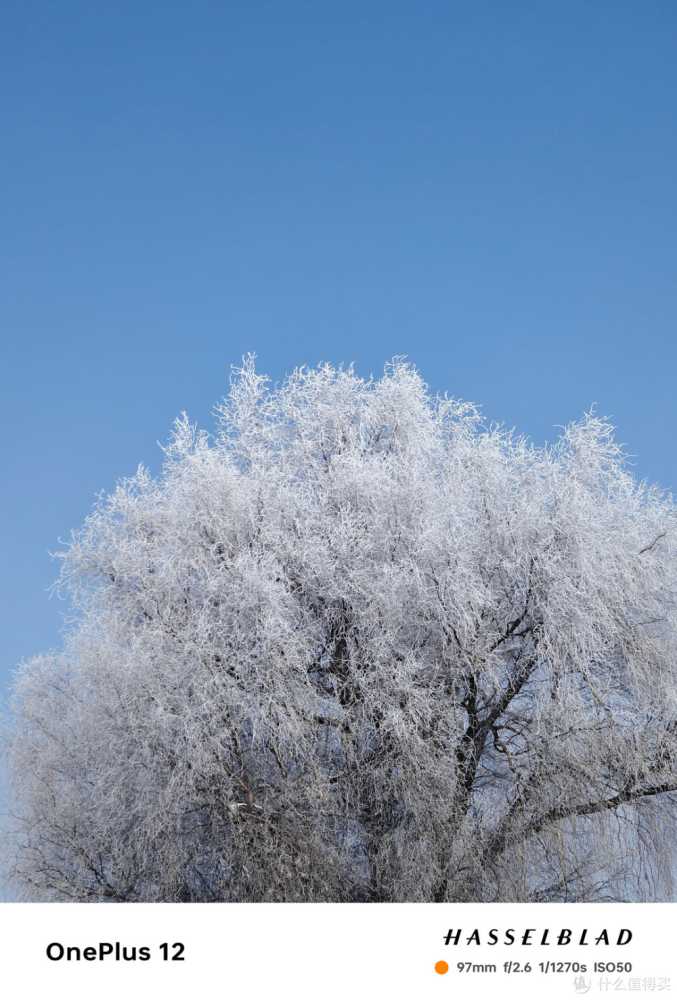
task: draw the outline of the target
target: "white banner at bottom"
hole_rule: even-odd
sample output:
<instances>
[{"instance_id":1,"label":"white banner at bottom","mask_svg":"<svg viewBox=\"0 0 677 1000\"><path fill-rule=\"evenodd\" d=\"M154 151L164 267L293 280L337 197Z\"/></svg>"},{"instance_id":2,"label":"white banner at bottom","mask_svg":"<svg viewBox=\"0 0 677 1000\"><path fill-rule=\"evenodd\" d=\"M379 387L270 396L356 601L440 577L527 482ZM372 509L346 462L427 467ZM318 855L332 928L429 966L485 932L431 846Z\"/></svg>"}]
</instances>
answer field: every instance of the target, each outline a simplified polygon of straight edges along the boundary
<instances>
[{"instance_id":1,"label":"white banner at bottom","mask_svg":"<svg viewBox=\"0 0 677 1000\"><path fill-rule=\"evenodd\" d=\"M286 997L297 999L340 996L384 998L533 997L575 997L677 995L677 944L674 940L676 904L130 904L120 905L22 904L0 904L0 931L3 992L6 996L66 998L133 998Z\"/></svg>"}]
</instances>

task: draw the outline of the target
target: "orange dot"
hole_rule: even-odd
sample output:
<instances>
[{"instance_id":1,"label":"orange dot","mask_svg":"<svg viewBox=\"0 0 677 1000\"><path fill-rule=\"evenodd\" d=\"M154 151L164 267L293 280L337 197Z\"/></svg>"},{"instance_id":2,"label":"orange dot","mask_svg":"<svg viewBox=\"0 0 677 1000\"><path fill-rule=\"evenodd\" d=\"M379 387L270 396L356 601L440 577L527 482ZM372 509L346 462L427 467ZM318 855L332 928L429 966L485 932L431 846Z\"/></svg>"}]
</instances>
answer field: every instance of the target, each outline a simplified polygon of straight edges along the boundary
<instances>
[{"instance_id":1,"label":"orange dot","mask_svg":"<svg viewBox=\"0 0 677 1000\"><path fill-rule=\"evenodd\" d=\"M447 962L443 960L439 960L435 965L435 970L438 974L443 975L447 973L449 969L449 966Z\"/></svg>"}]
</instances>

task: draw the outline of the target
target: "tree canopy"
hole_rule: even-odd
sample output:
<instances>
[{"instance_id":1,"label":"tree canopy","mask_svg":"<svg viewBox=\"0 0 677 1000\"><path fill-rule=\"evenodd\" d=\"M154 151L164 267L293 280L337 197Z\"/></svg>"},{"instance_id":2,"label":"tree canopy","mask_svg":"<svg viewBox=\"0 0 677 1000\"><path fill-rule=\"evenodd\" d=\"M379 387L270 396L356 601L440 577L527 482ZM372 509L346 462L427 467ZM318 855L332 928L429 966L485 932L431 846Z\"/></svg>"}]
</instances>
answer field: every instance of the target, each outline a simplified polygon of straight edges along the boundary
<instances>
[{"instance_id":1,"label":"tree canopy","mask_svg":"<svg viewBox=\"0 0 677 1000\"><path fill-rule=\"evenodd\" d=\"M61 652L30 659L16 673L9 752L13 782L14 878L26 898L135 901L216 900L402 901L651 898L670 893L667 824L677 784L677 554L672 497L634 478L608 422L590 412L544 448L484 419L470 403L432 396L415 368L396 359L378 380L328 365L297 370L273 387L248 358L235 374L211 436L179 418L157 479L142 468L100 501L62 554L61 581L75 612Z\"/></svg>"}]
</instances>

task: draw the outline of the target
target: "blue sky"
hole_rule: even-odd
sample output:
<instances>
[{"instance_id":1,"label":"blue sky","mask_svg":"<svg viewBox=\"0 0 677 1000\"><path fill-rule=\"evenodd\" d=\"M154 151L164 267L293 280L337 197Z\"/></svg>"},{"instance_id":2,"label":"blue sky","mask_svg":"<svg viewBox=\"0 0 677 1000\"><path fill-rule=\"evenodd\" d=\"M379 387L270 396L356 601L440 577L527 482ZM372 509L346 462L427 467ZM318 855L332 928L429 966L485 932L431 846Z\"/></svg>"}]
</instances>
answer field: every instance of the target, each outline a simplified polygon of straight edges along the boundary
<instances>
[{"instance_id":1,"label":"blue sky","mask_svg":"<svg viewBox=\"0 0 677 1000\"><path fill-rule=\"evenodd\" d=\"M674 371L677 358L676 9L672 3L352 3L161 3L8 2L1 32L0 306L3 450L0 689L19 658L57 645L64 604L46 594L58 568L48 555L89 510L95 494L143 462L156 469L173 418L182 408L209 427L211 406L225 390L229 365L252 349L275 379L300 362L351 361L368 374L394 354L407 354L434 388L480 402L486 414L543 440L594 403L612 417L642 476L676 487Z\"/></svg>"}]
</instances>

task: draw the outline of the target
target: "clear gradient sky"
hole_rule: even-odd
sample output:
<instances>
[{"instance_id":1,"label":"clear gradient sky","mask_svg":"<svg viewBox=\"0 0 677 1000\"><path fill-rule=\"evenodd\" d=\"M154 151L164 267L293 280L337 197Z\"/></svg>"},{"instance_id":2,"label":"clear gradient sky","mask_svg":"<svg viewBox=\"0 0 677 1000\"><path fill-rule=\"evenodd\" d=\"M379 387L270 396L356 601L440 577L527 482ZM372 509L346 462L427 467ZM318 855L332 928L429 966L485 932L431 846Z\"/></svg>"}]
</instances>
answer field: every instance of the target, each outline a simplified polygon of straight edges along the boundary
<instances>
[{"instance_id":1,"label":"clear gradient sky","mask_svg":"<svg viewBox=\"0 0 677 1000\"><path fill-rule=\"evenodd\" d=\"M274 379L301 362L352 361L367 375L394 354L407 354L433 387L481 403L486 414L544 440L594 402L614 420L641 476L677 487L675 382L677 297L677 7L672 2L351 2L116 2L4 0L1 27L0 308L3 449L0 690L19 658L57 645L64 604L46 594L58 568L48 554L88 512L95 494L144 463L155 469L172 420L182 408L209 427L211 406L225 389L229 365L251 349Z\"/></svg>"}]
</instances>

